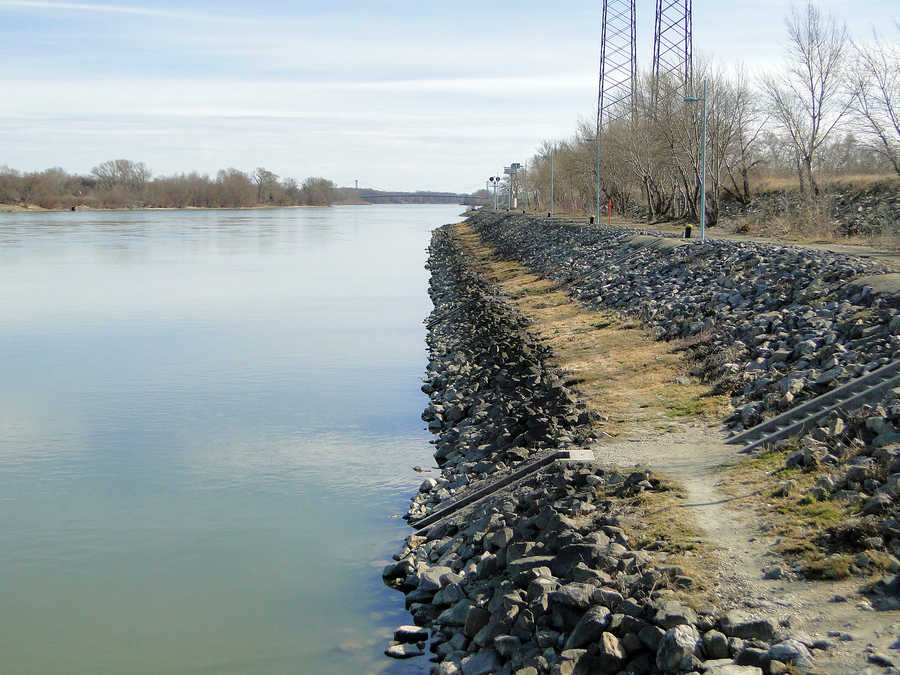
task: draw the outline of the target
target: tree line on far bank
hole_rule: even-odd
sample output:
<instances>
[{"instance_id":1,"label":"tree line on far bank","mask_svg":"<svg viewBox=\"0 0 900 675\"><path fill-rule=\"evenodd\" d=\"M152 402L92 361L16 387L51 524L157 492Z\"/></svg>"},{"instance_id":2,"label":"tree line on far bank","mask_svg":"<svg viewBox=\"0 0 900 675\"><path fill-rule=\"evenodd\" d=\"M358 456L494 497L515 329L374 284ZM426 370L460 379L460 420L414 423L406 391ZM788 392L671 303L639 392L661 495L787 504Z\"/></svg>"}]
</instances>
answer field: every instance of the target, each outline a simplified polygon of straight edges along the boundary
<instances>
[{"instance_id":1,"label":"tree line on far bank","mask_svg":"<svg viewBox=\"0 0 900 675\"><path fill-rule=\"evenodd\" d=\"M334 182L320 177L310 177L299 183L293 178L282 178L261 166L249 173L233 168L221 170L213 177L196 173L153 177L145 163L122 159L105 161L93 168L88 175L71 174L57 167L35 172L23 172L0 166L0 203L25 206L34 205L49 209L94 208L138 208L145 207L168 208L231 208L270 205L276 206L307 205L325 206L334 203L338 196Z\"/></svg>"}]
</instances>

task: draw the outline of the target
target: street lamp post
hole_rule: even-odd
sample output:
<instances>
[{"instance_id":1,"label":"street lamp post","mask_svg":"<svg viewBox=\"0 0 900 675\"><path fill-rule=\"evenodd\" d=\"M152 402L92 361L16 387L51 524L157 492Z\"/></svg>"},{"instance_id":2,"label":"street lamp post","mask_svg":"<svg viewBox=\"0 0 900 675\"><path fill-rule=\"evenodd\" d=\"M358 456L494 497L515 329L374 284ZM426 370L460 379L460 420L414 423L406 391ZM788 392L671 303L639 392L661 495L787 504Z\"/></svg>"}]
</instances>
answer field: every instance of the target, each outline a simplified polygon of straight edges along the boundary
<instances>
[{"instance_id":1,"label":"street lamp post","mask_svg":"<svg viewBox=\"0 0 900 675\"><path fill-rule=\"evenodd\" d=\"M703 85L703 93L702 98L692 97L683 97L684 102L697 102L702 100L702 115L701 170L701 196L700 219L700 237L701 241L705 240L706 186L706 154L707 132L707 87L705 79Z\"/></svg>"},{"instance_id":2,"label":"street lamp post","mask_svg":"<svg viewBox=\"0 0 900 675\"><path fill-rule=\"evenodd\" d=\"M523 167L523 181L524 203L524 209L527 213L528 209L528 199L527 176L527 161Z\"/></svg>"},{"instance_id":3,"label":"street lamp post","mask_svg":"<svg viewBox=\"0 0 900 675\"><path fill-rule=\"evenodd\" d=\"M554 205L555 201L554 196L554 163L556 146L555 148L555 144L550 155L551 180L550 189L550 213L552 217L554 210Z\"/></svg>"},{"instance_id":4,"label":"street lamp post","mask_svg":"<svg viewBox=\"0 0 900 675\"><path fill-rule=\"evenodd\" d=\"M542 158L550 160L550 208L549 212L552 217L554 210L554 167L555 143L548 155L542 155Z\"/></svg>"},{"instance_id":5,"label":"street lamp post","mask_svg":"<svg viewBox=\"0 0 900 675\"><path fill-rule=\"evenodd\" d=\"M595 221L598 225L600 222L600 144L599 128L598 128L596 137L586 137L584 140L588 142L595 142L595 198L596 202L595 207Z\"/></svg>"},{"instance_id":6,"label":"street lamp post","mask_svg":"<svg viewBox=\"0 0 900 675\"><path fill-rule=\"evenodd\" d=\"M598 226L600 223L600 139L599 126L597 130L597 135L595 139L596 160L595 179L596 183L595 188L596 202L595 209L596 215L595 222Z\"/></svg>"}]
</instances>

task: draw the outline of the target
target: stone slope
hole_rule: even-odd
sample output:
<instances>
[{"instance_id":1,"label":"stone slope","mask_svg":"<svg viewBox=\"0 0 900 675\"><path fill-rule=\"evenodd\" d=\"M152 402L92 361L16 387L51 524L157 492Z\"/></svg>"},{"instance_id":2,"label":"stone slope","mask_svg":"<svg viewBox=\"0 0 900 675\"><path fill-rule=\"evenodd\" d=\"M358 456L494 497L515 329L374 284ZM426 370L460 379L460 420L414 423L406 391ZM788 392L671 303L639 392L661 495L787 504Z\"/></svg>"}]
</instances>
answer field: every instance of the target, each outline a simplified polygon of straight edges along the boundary
<instances>
[{"instance_id":1,"label":"stone slope","mask_svg":"<svg viewBox=\"0 0 900 675\"><path fill-rule=\"evenodd\" d=\"M531 269L562 284L572 296L591 308L608 308L636 316L661 339L679 339L689 345L698 364L693 373L731 396L735 413L725 421L736 433L900 358L900 301L896 278L881 265L847 255L756 242L714 241L689 243L622 228L567 225L522 215L475 213L468 221L500 255L523 262ZM814 577L839 567L842 575L895 569L900 546L900 390L886 390L879 400L852 410L840 410L800 438L780 443L793 447L781 469L799 469L815 478L802 488L806 502L834 502L844 513L860 515L833 528L815 543L835 558L797 567L797 573ZM777 497L788 497L797 487L797 481L772 482ZM895 588L900 582L888 581L874 589ZM880 598L882 604L893 605L895 600Z\"/></svg>"},{"instance_id":2,"label":"stone slope","mask_svg":"<svg viewBox=\"0 0 900 675\"><path fill-rule=\"evenodd\" d=\"M417 624L429 628L437 673L697 672L747 673L782 672L785 662L805 671L813 667L810 639L784 631L771 617L734 611L721 614L712 605L695 610L679 601L677 589L693 582L654 551L633 550L622 526L631 516L623 498L668 489L648 471L623 472L615 467L560 462L407 538L406 544L383 573L386 583L406 593L406 603ZM435 456L442 468L441 479L427 479L414 499L408 517L419 518L464 492L470 483L504 473L540 453L590 442L590 415L547 364L547 349L527 331L526 321L495 295L497 291L472 269L446 227L435 231L430 249L431 293L435 308L428 322L430 360L423 389L432 400L423 417L437 436ZM419 652L398 644L391 648L405 656Z\"/></svg>"}]
</instances>

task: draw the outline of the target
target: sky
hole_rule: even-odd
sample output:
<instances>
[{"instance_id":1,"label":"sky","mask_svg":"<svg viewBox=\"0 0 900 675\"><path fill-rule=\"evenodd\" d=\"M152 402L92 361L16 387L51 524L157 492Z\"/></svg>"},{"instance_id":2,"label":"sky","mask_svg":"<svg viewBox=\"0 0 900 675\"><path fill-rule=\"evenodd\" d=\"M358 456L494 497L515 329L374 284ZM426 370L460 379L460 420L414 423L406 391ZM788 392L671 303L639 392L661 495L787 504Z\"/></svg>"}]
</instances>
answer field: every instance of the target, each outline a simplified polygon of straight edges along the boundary
<instances>
[{"instance_id":1,"label":"sky","mask_svg":"<svg viewBox=\"0 0 900 675\"><path fill-rule=\"evenodd\" d=\"M377 1L288 2L216 0L102 1L0 0L0 165L29 172L55 166L80 174L109 159L125 158L146 163L155 175L264 167L283 177L325 176L339 184L393 190L475 191L510 162L527 162L544 140L571 137L580 119L591 119L596 102L602 2L520 0L516 3ZM726 68L742 62L751 73L779 67L790 0L746 0L742 3L693 0L694 54ZM846 24L852 35L869 36L874 26L896 40L900 9L896 0L820 0L818 6ZM655 2L637 0L638 67L649 70Z\"/></svg>"}]
</instances>

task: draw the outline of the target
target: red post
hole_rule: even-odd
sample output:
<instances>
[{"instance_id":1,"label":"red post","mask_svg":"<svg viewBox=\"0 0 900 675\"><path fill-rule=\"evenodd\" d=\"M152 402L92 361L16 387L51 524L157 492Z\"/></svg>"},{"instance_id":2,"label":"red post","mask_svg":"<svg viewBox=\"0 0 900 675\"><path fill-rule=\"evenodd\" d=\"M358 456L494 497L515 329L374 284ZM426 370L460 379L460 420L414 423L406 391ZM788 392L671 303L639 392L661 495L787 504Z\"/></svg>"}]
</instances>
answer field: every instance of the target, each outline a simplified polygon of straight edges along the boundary
<instances>
[{"instance_id":1,"label":"red post","mask_svg":"<svg viewBox=\"0 0 900 675\"><path fill-rule=\"evenodd\" d=\"M612 203L611 199L609 199L607 204L608 218L608 225L612 224L611 223L611 219Z\"/></svg>"}]
</instances>

